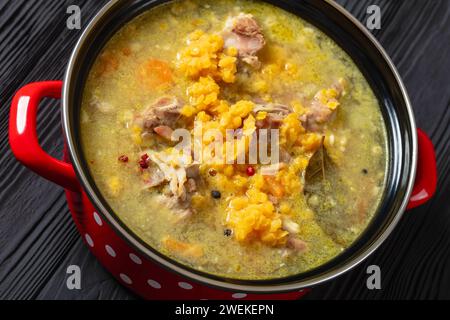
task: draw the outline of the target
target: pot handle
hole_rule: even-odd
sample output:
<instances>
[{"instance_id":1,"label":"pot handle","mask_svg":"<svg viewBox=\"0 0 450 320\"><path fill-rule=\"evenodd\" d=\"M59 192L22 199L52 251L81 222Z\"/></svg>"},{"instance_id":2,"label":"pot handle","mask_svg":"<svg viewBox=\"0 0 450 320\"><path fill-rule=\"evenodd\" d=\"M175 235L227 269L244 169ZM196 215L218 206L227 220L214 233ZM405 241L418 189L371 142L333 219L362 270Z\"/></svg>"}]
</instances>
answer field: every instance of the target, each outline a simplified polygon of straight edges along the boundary
<instances>
[{"instance_id":1,"label":"pot handle","mask_svg":"<svg viewBox=\"0 0 450 320\"><path fill-rule=\"evenodd\" d=\"M435 154L434 148L431 139L421 129L417 129L418 143L418 156L416 177L412 193L406 209L411 209L423 204L429 200L434 194L436 190L437 180L437 174Z\"/></svg>"},{"instance_id":2,"label":"pot handle","mask_svg":"<svg viewBox=\"0 0 450 320\"><path fill-rule=\"evenodd\" d=\"M13 153L18 160L30 169L39 175L67 189L74 191L78 191L80 186L77 180L75 172L71 164L54 158L45 152L40 146L36 130L36 121L38 106L41 100L46 97L57 99L61 99L62 81L46 81L42 82L31 83L23 87L17 92L12 101L10 112L9 133L9 140Z\"/></svg>"}]
</instances>

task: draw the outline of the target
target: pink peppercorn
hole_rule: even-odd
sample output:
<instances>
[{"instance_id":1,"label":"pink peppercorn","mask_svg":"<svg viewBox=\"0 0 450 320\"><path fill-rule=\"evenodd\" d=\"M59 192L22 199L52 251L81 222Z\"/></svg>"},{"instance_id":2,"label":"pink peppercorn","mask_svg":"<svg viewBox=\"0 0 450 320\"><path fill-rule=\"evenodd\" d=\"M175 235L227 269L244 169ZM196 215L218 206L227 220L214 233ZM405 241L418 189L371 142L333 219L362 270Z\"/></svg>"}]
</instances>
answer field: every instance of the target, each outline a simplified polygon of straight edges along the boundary
<instances>
[{"instance_id":1,"label":"pink peppercorn","mask_svg":"<svg viewBox=\"0 0 450 320\"><path fill-rule=\"evenodd\" d=\"M255 170L252 166L248 166L246 169L246 172L248 176L253 176L255 174Z\"/></svg>"},{"instance_id":2,"label":"pink peppercorn","mask_svg":"<svg viewBox=\"0 0 450 320\"><path fill-rule=\"evenodd\" d=\"M147 169L149 167L148 163L147 159L148 161L149 156L147 154L143 154L145 155L142 155L140 160L139 163L140 167L143 169Z\"/></svg>"}]
</instances>

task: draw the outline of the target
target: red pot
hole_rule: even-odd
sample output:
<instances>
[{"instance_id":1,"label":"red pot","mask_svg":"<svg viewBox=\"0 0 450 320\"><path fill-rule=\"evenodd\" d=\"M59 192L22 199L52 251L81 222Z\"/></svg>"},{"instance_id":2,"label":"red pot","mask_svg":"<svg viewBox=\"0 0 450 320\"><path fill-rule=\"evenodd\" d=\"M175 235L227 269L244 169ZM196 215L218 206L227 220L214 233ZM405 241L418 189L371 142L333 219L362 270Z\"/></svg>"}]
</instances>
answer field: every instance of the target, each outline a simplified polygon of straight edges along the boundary
<instances>
[{"instance_id":1,"label":"red pot","mask_svg":"<svg viewBox=\"0 0 450 320\"><path fill-rule=\"evenodd\" d=\"M29 84L19 90L11 103L9 137L12 150L18 160L41 176L65 188L69 207L78 229L88 247L106 268L124 285L144 298L153 299L299 299L312 285L334 278L358 264L377 248L391 232L406 208L411 209L427 201L435 192L437 176L434 151L430 139L421 131L416 129L411 107L404 87L392 63L374 38L353 18L334 2L310 0L299 1L278 1L278 5L311 21L330 35L348 51L366 74L380 101L388 129L390 158L387 185L382 206L365 234L343 254L327 264L309 272L293 277L263 281L247 281L215 277L192 270L160 254L144 243L120 221L101 196L90 177L80 149L76 122L85 75L108 34L118 29L126 20L161 1L112 1L95 17L82 36L73 53L64 82L52 81ZM39 103L42 98L60 98L63 93L63 117L65 138L68 147L64 160L58 160L45 153L39 145L36 130L36 116Z\"/></svg>"}]
</instances>

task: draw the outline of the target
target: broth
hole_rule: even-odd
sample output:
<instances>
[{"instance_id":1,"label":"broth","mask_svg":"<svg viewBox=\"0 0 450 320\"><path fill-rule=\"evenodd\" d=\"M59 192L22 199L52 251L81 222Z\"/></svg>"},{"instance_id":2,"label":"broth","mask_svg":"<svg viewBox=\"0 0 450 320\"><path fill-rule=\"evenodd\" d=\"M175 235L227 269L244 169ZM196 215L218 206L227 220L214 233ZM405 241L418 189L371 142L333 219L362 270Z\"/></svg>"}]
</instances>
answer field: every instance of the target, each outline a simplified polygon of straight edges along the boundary
<instances>
[{"instance_id":1,"label":"broth","mask_svg":"<svg viewBox=\"0 0 450 320\"><path fill-rule=\"evenodd\" d=\"M240 0L200 1L184 0L161 5L146 12L126 24L111 38L94 63L85 87L81 112L81 142L91 174L102 194L122 221L152 247L189 266L208 273L243 279L271 279L304 272L329 261L351 245L362 233L375 213L383 193L387 159L385 127L378 102L367 81L347 54L326 35L299 17L266 3ZM194 121L203 125L203 130L215 129L225 134L226 129L242 129L243 135L232 141L250 142L253 134L265 129L278 129L280 157L277 167L260 163L224 164L207 161L212 153L207 153L203 162L182 158L170 136L173 129L184 128L190 132L195 142ZM208 146L211 141L202 139L201 146ZM245 148L240 151L248 157L250 151Z\"/></svg>"}]
</instances>

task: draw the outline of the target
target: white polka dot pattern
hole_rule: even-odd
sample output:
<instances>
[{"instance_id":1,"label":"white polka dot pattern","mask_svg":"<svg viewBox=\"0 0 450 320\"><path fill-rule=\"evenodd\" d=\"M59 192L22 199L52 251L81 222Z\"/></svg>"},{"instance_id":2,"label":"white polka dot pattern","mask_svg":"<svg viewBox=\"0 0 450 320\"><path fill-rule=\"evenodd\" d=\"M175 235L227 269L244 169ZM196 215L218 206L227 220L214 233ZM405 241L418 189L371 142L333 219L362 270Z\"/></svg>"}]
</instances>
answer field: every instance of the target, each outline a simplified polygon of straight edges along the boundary
<instances>
[{"instance_id":1,"label":"white polka dot pattern","mask_svg":"<svg viewBox=\"0 0 450 320\"><path fill-rule=\"evenodd\" d=\"M142 260L136 255L132 253L130 253L129 256L130 259L135 263L139 265L143 264L142 263Z\"/></svg>"},{"instance_id":2,"label":"white polka dot pattern","mask_svg":"<svg viewBox=\"0 0 450 320\"><path fill-rule=\"evenodd\" d=\"M85 239L87 243L90 247L94 247L94 243L90 235L86 233L85 235Z\"/></svg>"},{"instance_id":3,"label":"white polka dot pattern","mask_svg":"<svg viewBox=\"0 0 450 320\"><path fill-rule=\"evenodd\" d=\"M105 248L108 254L112 257L116 257L116 253L114 249L110 246L109 245L105 245Z\"/></svg>"},{"instance_id":4,"label":"white polka dot pattern","mask_svg":"<svg viewBox=\"0 0 450 320\"><path fill-rule=\"evenodd\" d=\"M156 281L152 279L150 279L147 281L148 285L150 285L152 288L157 289L161 289L161 284Z\"/></svg>"},{"instance_id":5,"label":"white polka dot pattern","mask_svg":"<svg viewBox=\"0 0 450 320\"><path fill-rule=\"evenodd\" d=\"M103 224L102 220L98 214L98 213L94 211L93 214L94 219L97 224L97 225L102 226Z\"/></svg>"},{"instance_id":6,"label":"white polka dot pattern","mask_svg":"<svg viewBox=\"0 0 450 320\"><path fill-rule=\"evenodd\" d=\"M180 282L179 281L178 286L183 289L189 290L193 289L193 286L190 284L186 282Z\"/></svg>"},{"instance_id":7,"label":"white polka dot pattern","mask_svg":"<svg viewBox=\"0 0 450 320\"><path fill-rule=\"evenodd\" d=\"M130 277L125 274L121 273L120 272L119 276L123 282L129 285L133 284L132 283L132 281Z\"/></svg>"}]
</instances>

